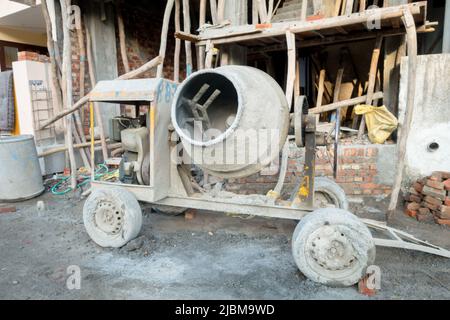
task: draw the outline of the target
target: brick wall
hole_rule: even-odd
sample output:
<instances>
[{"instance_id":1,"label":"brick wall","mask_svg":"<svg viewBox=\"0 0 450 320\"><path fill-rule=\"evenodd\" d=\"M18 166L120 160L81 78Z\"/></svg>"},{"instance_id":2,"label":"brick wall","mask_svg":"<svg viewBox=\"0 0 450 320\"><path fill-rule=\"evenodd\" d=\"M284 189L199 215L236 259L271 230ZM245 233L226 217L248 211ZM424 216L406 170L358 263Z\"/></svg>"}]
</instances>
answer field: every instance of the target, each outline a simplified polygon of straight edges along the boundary
<instances>
[{"instance_id":1,"label":"brick wall","mask_svg":"<svg viewBox=\"0 0 450 320\"><path fill-rule=\"evenodd\" d=\"M395 146L359 145L341 145L338 175L336 181L345 191L347 195L362 196L385 196L390 195L392 189L392 185L391 181L384 181L386 175L393 177L394 167L392 173L386 172L384 166L379 164L382 160L383 154L389 156L394 153ZM270 176L265 176L258 174L249 177L238 179L229 179L226 183L226 190L242 194L265 194L274 188L278 179L278 175ZM298 148L291 144L288 165L288 169L283 190L283 197L287 199L302 177L305 150ZM316 176L325 176L333 179L333 150L329 151L324 147L319 147L316 156Z\"/></svg>"},{"instance_id":2,"label":"brick wall","mask_svg":"<svg viewBox=\"0 0 450 320\"><path fill-rule=\"evenodd\" d=\"M143 3L139 1L122 2L121 8L124 22L126 37L127 54L131 70L138 68L158 55L159 51L161 31L165 6L165 2L159 1L154 1ZM79 100L80 84L79 78L80 66L80 53L76 31L71 32L72 52L72 66L74 97L75 101ZM164 77L168 79L173 79L173 60L175 41L173 36L174 32L173 17L168 34L168 40L164 71ZM121 56L117 24L116 20L116 34L117 60L119 75L125 73ZM86 63L85 86L85 94L91 90L89 75L88 65ZM182 46L181 55L181 65L180 76L182 80L185 76L184 65L184 46ZM156 76L156 70L152 70L142 76L142 78Z\"/></svg>"},{"instance_id":3,"label":"brick wall","mask_svg":"<svg viewBox=\"0 0 450 320\"><path fill-rule=\"evenodd\" d=\"M124 23L126 36L127 54L131 69L136 69L155 57L159 54L161 32L165 7L165 1L154 1L143 3L140 1L123 1L121 7ZM173 13L168 34L168 39L166 55L164 66L164 76L168 79L173 79L174 70L173 69L173 60L175 44L174 35ZM116 25L119 73L124 73L124 68L120 51L119 38ZM180 76L182 80L185 76L184 65L184 46L182 46L180 61ZM143 76L145 77L154 77L156 73L154 69Z\"/></svg>"}]
</instances>

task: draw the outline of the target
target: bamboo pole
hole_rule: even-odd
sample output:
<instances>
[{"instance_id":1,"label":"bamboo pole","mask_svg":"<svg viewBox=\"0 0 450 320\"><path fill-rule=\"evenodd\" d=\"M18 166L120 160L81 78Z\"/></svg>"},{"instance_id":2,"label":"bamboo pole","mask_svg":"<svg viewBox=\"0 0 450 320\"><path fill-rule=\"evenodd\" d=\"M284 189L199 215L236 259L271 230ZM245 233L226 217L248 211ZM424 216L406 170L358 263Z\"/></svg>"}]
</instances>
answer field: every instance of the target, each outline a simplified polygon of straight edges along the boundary
<instances>
[{"instance_id":1,"label":"bamboo pole","mask_svg":"<svg viewBox=\"0 0 450 320\"><path fill-rule=\"evenodd\" d=\"M174 61L174 81L178 83L180 82L180 59L181 45L181 41L180 39L176 37L175 40ZM180 32L181 30L180 13L180 0L175 0L175 32Z\"/></svg>"},{"instance_id":2,"label":"bamboo pole","mask_svg":"<svg viewBox=\"0 0 450 320\"><path fill-rule=\"evenodd\" d=\"M335 127L335 133L334 156L334 176L335 180L337 178L338 168L338 162L339 142L340 134L341 110L342 109L338 108L335 113L336 118ZM339 101L344 70L344 69L341 62L341 66L339 69L337 73L336 81L334 91L334 95L333 102L336 103Z\"/></svg>"},{"instance_id":3,"label":"bamboo pole","mask_svg":"<svg viewBox=\"0 0 450 320\"><path fill-rule=\"evenodd\" d=\"M267 8L268 13L268 17L267 19L268 21L266 22L270 23L271 21L274 8L274 0L269 0L268 5L268 10Z\"/></svg>"},{"instance_id":4,"label":"bamboo pole","mask_svg":"<svg viewBox=\"0 0 450 320\"><path fill-rule=\"evenodd\" d=\"M121 1L117 1L116 6L117 22L118 26L118 30L120 47L121 56L125 72L126 73L130 72L130 67L127 53L125 29L123 17L121 6L124 3Z\"/></svg>"},{"instance_id":5,"label":"bamboo pole","mask_svg":"<svg viewBox=\"0 0 450 320\"><path fill-rule=\"evenodd\" d=\"M91 165L84 148L80 148L79 150L84 166L84 167L90 171L91 169ZM78 144L85 143L86 141L83 142L81 139L80 135L77 131L77 129L74 123L72 121L73 127L73 136L76 144ZM75 114L73 114L73 116L74 118Z\"/></svg>"},{"instance_id":6,"label":"bamboo pole","mask_svg":"<svg viewBox=\"0 0 450 320\"><path fill-rule=\"evenodd\" d=\"M47 150L38 154L38 157L41 158L50 156L54 154L61 153L67 151L67 146L62 146L64 147L58 147ZM74 144L74 149L86 148L91 146L92 142L90 140L89 142L78 144ZM121 146L121 143L117 143L113 144L109 144L107 149L116 149L116 148ZM96 140L95 142L94 140L94 146L102 145L100 140Z\"/></svg>"},{"instance_id":7,"label":"bamboo pole","mask_svg":"<svg viewBox=\"0 0 450 320\"><path fill-rule=\"evenodd\" d=\"M252 24L256 25L257 24L259 23L259 13L258 0L252 0Z\"/></svg>"},{"instance_id":8,"label":"bamboo pole","mask_svg":"<svg viewBox=\"0 0 450 320\"><path fill-rule=\"evenodd\" d=\"M158 65L157 72L157 78L162 78L163 76L164 64L165 54L166 56L167 42L168 32L171 14L174 6L174 0L167 0L166 8L165 9L162 28L161 33L161 39L160 44L159 57L162 58L162 62Z\"/></svg>"},{"instance_id":9,"label":"bamboo pole","mask_svg":"<svg viewBox=\"0 0 450 320\"><path fill-rule=\"evenodd\" d=\"M408 86L407 93L406 112L404 122L401 127L400 138L398 144L398 151L397 170L387 215L388 219L392 217L397 207L399 195L403 178L403 172L405 163L406 147L413 118L415 103L416 80L417 60L417 32L414 19L410 10L406 9L405 8L403 22L405 26L407 34L408 62Z\"/></svg>"},{"instance_id":10,"label":"bamboo pole","mask_svg":"<svg viewBox=\"0 0 450 320\"><path fill-rule=\"evenodd\" d=\"M70 0L60 0L60 3L62 15L62 26L64 38L63 39L63 63L62 68L63 70L62 75L64 88L63 93L64 106L68 109L70 109L73 103L72 82L72 68L71 64L72 60L72 52L70 34L68 23L68 14L69 16L68 8L70 5ZM65 120L65 124L66 132L65 139L68 150L70 165L70 169L71 173L70 182L72 189L76 189L77 181L76 175L77 169L73 145L73 122L71 117L67 117Z\"/></svg>"},{"instance_id":11,"label":"bamboo pole","mask_svg":"<svg viewBox=\"0 0 450 320\"><path fill-rule=\"evenodd\" d=\"M212 20L213 25L214 25L218 24L217 11L217 0L209 0L210 4L210 8Z\"/></svg>"},{"instance_id":12,"label":"bamboo pole","mask_svg":"<svg viewBox=\"0 0 450 320\"><path fill-rule=\"evenodd\" d=\"M199 23L199 27L201 28L205 25L206 21L206 0L200 0L200 4ZM197 68L200 70L204 69L205 57L206 52L205 54L206 49L205 46L199 46L198 49L198 57Z\"/></svg>"},{"instance_id":13,"label":"bamboo pole","mask_svg":"<svg viewBox=\"0 0 450 320\"><path fill-rule=\"evenodd\" d=\"M286 35L286 39L288 51L288 65L286 85L286 96L288 103L289 110L291 109L293 97L294 89L295 78L296 66L296 50L295 35L287 30Z\"/></svg>"},{"instance_id":14,"label":"bamboo pole","mask_svg":"<svg viewBox=\"0 0 450 320\"><path fill-rule=\"evenodd\" d=\"M156 67L162 63L162 58L158 56L145 64L139 68L134 70L115 79L116 80L125 80L132 79L138 77L142 75L148 71ZM82 98L70 109L64 111L58 114L41 125L40 129L42 130L50 125L55 122L74 112L80 108L89 101L89 94Z\"/></svg>"},{"instance_id":15,"label":"bamboo pole","mask_svg":"<svg viewBox=\"0 0 450 320\"><path fill-rule=\"evenodd\" d=\"M218 23L220 24L224 22L225 6L225 0L218 0L217 9L217 15Z\"/></svg>"},{"instance_id":16,"label":"bamboo pole","mask_svg":"<svg viewBox=\"0 0 450 320\"><path fill-rule=\"evenodd\" d=\"M260 20L260 21L262 24L267 23L267 9L265 0L257 0L258 4L258 9Z\"/></svg>"},{"instance_id":17,"label":"bamboo pole","mask_svg":"<svg viewBox=\"0 0 450 320\"><path fill-rule=\"evenodd\" d=\"M82 20L80 12L76 12L77 15L80 15L76 18L80 21L80 25L77 28L77 35L78 43L80 54L80 64L79 87L79 96L82 97L85 95L85 85L86 63L86 51L84 35L82 27ZM81 108L80 110L74 113L74 118L77 130L82 143L86 143L86 137L84 133L84 129L83 125L85 117L84 114L84 108ZM87 157L89 160L91 156L89 150L81 149L82 157Z\"/></svg>"},{"instance_id":18,"label":"bamboo pole","mask_svg":"<svg viewBox=\"0 0 450 320\"><path fill-rule=\"evenodd\" d=\"M184 32L190 34L191 30L190 8L189 4L189 0L183 0L183 14ZM192 43L189 41L185 41L186 69L186 76L188 76L192 73L193 69L192 50Z\"/></svg>"},{"instance_id":19,"label":"bamboo pole","mask_svg":"<svg viewBox=\"0 0 450 320\"><path fill-rule=\"evenodd\" d=\"M50 86L52 94L52 104L54 112L58 113L62 111L61 108L63 104L62 99L60 82L59 81L59 71L57 63L56 58L55 44L52 37L52 25L51 23L46 0L42 1L42 9L44 20L46 25L47 39L47 45L50 56L50 77L51 79Z\"/></svg>"}]
</instances>

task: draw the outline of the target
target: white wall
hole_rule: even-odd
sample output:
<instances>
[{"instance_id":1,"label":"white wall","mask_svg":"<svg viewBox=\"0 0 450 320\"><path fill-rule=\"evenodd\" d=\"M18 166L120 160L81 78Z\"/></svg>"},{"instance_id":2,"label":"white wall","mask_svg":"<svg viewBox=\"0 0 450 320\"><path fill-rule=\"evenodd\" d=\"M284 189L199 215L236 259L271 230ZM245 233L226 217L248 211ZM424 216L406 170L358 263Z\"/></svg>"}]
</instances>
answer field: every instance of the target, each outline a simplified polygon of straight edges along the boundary
<instances>
[{"instance_id":1,"label":"white wall","mask_svg":"<svg viewBox=\"0 0 450 320\"><path fill-rule=\"evenodd\" d=\"M450 54L437 54L435 55L423 55L418 57L417 70L417 84L415 96L415 105L412 126L407 145L406 164L405 172L407 180L406 183L417 178L429 175L434 171L450 171L450 58ZM403 123L404 115L406 106L408 71L408 60L407 57L402 60L399 105L400 123ZM439 149L433 152L427 149L432 142L439 144Z\"/></svg>"}]
</instances>

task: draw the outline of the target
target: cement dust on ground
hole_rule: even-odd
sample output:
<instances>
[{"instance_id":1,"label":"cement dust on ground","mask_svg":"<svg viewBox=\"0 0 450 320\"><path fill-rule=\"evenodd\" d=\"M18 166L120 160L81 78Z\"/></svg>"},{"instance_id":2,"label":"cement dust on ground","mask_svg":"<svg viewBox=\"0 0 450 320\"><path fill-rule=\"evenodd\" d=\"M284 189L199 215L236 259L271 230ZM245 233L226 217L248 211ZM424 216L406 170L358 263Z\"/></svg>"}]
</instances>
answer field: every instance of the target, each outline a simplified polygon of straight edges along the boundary
<instances>
[{"instance_id":1,"label":"cement dust on ground","mask_svg":"<svg viewBox=\"0 0 450 320\"><path fill-rule=\"evenodd\" d=\"M172 217L144 210L144 224L140 239L121 249L102 249L91 241L85 231L82 220L83 201L46 194L40 198L18 204L16 213L0 214L0 299L370 299L359 294L356 287L344 288L331 288L317 284L305 278L296 267L291 254L291 236L296 225L296 221L255 218L248 220L216 213L198 212L193 220L186 221L183 216ZM376 263L382 270L382 289L373 299L450 299L450 260L422 253L397 249L377 248ZM398 213L393 222L394 226L450 250L450 228L416 222ZM354 212L363 217L382 218L384 201L357 201L352 203ZM82 279L80 290L68 290L66 284L68 266L80 266ZM45 201L46 211L37 211L37 201Z\"/></svg>"}]
</instances>

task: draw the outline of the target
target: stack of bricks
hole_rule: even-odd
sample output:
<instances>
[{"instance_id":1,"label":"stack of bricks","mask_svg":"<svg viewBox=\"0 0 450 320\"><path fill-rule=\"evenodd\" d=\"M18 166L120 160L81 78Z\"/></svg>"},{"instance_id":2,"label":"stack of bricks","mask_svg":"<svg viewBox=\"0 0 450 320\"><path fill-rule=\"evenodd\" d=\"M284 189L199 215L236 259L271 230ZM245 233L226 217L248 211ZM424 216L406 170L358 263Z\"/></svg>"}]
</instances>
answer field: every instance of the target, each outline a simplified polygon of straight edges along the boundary
<instances>
[{"instance_id":1,"label":"stack of bricks","mask_svg":"<svg viewBox=\"0 0 450 320\"><path fill-rule=\"evenodd\" d=\"M432 220L441 225L446 225L450 226L450 172L434 172L431 176L423 179L420 179L414 183L406 197L406 204L405 213L409 216L415 218L419 221L432 221Z\"/></svg>"},{"instance_id":2,"label":"stack of bricks","mask_svg":"<svg viewBox=\"0 0 450 320\"><path fill-rule=\"evenodd\" d=\"M22 51L18 53L18 61L33 61L37 62L48 63L50 60L48 56L39 54L40 53L26 51Z\"/></svg>"},{"instance_id":3,"label":"stack of bricks","mask_svg":"<svg viewBox=\"0 0 450 320\"><path fill-rule=\"evenodd\" d=\"M372 145L353 145L342 145L340 149L338 175L336 181L344 190L348 196L352 196L385 197L389 196L392 190L392 185L383 183L379 178L379 170L378 165L380 154L383 148ZM256 174L248 177L237 179L229 179L225 184L226 190L240 194L266 194L275 187L278 179L278 174L271 175ZM301 179L303 174L305 157L305 152L304 148L297 148L295 144L291 144L285 183L283 190L286 195L290 194ZM333 154L332 149L329 153L325 147L318 147L316 154L316 163L315 170L316 176L322 176L333 179Z\"/></svg>"}]
</instances>

